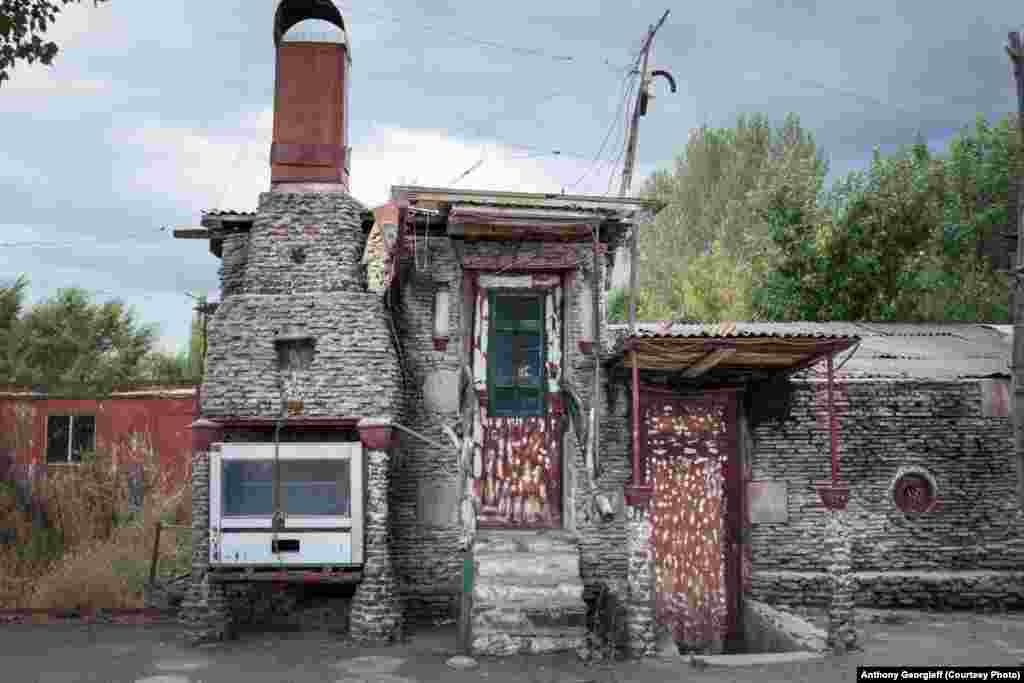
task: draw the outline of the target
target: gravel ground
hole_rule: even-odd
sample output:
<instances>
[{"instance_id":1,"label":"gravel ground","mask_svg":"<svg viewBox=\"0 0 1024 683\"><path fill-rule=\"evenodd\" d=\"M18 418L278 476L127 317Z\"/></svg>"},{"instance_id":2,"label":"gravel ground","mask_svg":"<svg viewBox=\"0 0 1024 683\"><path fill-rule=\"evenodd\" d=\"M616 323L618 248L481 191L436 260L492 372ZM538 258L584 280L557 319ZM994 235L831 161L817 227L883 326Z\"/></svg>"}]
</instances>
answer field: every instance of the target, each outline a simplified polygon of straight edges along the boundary
<instances>
[{"instance_id":1,"label":"gravel ground","mask_svg":"<svg viewBox=\"0 0 1024 683\"><path fill-rule=\"evenodd\" d=\"M80 681L150 683L241 683L326 681L378 683L407 683L418 681L521 683L603 683L694 680L702 681L853 681L858 664L905 666L918 665L1003 666L1024 664L1024 613L992 615L965 613L877 612L861 612L864 652L822 660L751 667L692 667L688 662L672 661L621 662L613 666L586 665L570 655L483 659L475 670L456 671L445 666L456 638L452 627L420 631L406 644L376 648L357 647L326 632L243 632L237 640L222 645L194 648L184 645L178 625L163 623L144 625L91 623L0 624L0 680L45 683Z\"/></svg>"}]
</instances>

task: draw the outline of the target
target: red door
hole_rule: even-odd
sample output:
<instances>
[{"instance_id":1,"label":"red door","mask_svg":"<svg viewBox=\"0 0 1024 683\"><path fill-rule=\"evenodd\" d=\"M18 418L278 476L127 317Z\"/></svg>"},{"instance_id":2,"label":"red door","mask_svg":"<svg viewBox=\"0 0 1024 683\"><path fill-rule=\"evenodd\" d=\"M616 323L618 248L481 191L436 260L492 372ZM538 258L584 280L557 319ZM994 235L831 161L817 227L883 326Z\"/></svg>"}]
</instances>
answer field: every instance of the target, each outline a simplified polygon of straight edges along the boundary
<instances>
[{"instance_id":1,"label":"red door","mask_svg":"<svg viewBox=\"0 0 1024 683\"><path fill-rule=\"evenodd\" d=\"M710 392L691 397L654 390L644 391L641 443L645 445L647 472L655 487L652 518L652 541L656 571L656 612L659 623L671 629L678 645L686 652L722 652L737 635L740 566L737 531L740 526L740 481L736 453L736 396L734 392Z\"/></svg>"},{"instance_id":2,"label":"red door","mask_svg":"<svg viewBox=\"0 0 1024 683\"><path fill-rule=\"evenodd\" d=\"M484 409L482 416L484 434L482 472L475 482L476 493L481 505L478 523L483 527L522 528L561 528L561 447L560 415L550 413L546 416L528 417L488 417Z\"/></svg>"}]
</instances>

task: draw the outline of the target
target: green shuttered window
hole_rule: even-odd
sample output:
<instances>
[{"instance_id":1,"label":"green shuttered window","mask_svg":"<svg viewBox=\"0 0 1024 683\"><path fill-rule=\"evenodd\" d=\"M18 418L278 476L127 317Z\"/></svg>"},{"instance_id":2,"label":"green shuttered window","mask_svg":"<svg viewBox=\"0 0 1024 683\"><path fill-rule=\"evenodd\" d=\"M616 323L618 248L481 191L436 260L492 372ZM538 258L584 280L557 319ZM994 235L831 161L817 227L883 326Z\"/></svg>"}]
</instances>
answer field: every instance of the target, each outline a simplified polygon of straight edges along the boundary
<instances>
[{"instance_id":1,"label":"green shuttered window","mask_svg":"<svg viewBox=\"0 0 1024 683\"><path fill-rule=\"evenodd\" d=\"M544 295L537 293L517 293L489 292L490 323L488 353L488 382L489 414L495 416L543 416L545 409L545 390Z\"/></svg>"}]
</instances>

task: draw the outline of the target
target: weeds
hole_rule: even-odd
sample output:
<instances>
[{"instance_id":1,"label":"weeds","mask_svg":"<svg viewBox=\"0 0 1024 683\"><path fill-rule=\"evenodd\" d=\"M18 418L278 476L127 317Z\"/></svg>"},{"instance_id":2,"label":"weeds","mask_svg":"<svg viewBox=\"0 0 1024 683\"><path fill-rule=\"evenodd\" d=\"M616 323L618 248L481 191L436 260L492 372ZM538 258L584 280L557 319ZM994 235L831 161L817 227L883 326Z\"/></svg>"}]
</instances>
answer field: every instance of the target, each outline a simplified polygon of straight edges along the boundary
<instances>
[{"instance_id":1,"label":"weeds","mask_svg":"<svg viewBox=\"0 0 1024 683\"><path fill-rule=\"evenodd\" d=\"M0 534L0 608L29 607L39 608L92 609L142 606L144 586L148 579L156 522L186 526L191 525L191 493L187 485L175 485L160 470L158 456L145 439L133 441L130 448L100 450L86 455L80 464L47 467L46 477L33 485L31 506L19 504L17 490L9 483L0 484L0 523L4 528ZM162 536L159 550L161 574L185 572L190 562L190 538L187 530L167 531Z\"/></svg>"}]
</instances>

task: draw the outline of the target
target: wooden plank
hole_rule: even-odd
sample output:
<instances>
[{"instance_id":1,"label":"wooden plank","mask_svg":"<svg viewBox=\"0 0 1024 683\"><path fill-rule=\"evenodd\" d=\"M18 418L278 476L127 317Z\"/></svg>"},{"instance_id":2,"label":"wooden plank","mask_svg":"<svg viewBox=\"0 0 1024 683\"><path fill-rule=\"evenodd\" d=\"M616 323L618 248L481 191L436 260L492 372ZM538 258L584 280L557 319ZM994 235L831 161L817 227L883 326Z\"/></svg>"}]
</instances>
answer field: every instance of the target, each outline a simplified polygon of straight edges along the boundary
<instances>
[{"instance_id":1,"label":"wooden plank","mask_svg":"<svg viewBox=\"0 0 1024 683\"><path fill-rule=\"evenodd\" d=\"M209 239L209 232L207 229L200 227L195 228L184 228L174 229L172 234L174 238L183 239Z\"/></svg>"},{"instance_id":2,"label":"wooden plank","mask_svg":"<svg viewBox=\"0 0 1024 683\"><path fill-rule=\"evenodd\" d=\"M683 376L687 378L694 378L706 372L720 363L727 358L736 353L736 349L719 349L709 353L696 363L683 372Z\"/></svg>"}]
</instances>

